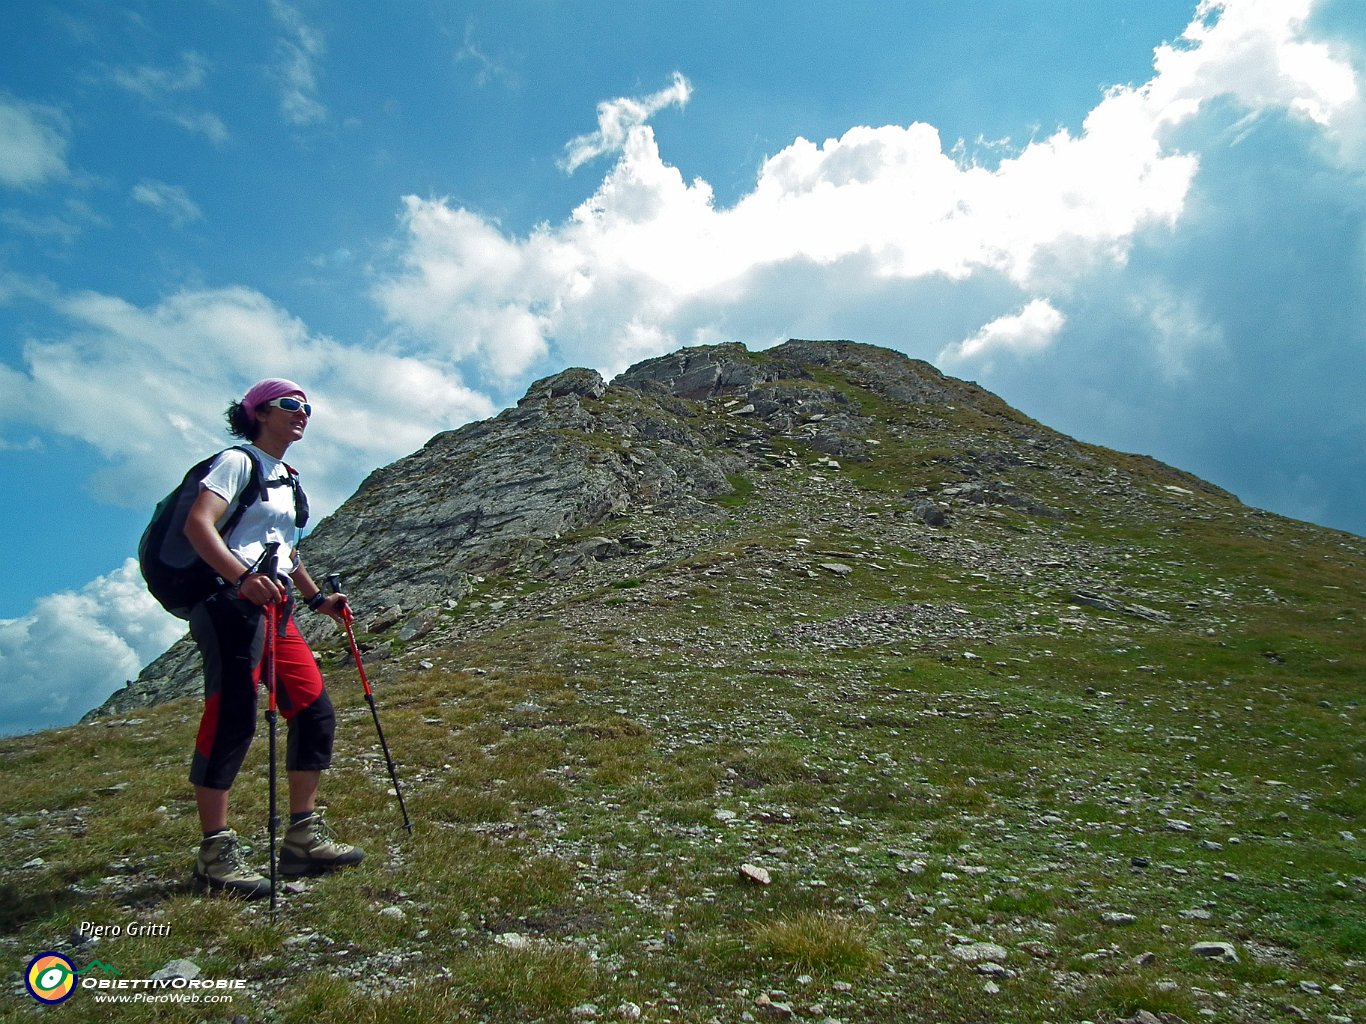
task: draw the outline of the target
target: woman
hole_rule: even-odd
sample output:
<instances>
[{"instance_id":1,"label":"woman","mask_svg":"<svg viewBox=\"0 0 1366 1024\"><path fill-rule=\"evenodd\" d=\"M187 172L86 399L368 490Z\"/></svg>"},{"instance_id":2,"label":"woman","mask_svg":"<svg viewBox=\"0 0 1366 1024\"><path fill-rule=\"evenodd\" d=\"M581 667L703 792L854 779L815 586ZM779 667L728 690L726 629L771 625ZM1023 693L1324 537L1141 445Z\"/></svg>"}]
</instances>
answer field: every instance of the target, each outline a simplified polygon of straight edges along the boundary
<instances>
[{"instance_id":1,"label":"woman","mask_svg":"<svg viewBox=\"0 0 1366 1024\"><path fill-rule=\"evenodd\" d=\"M362 851L335 840L315 805L322 771L330 766L335 726L334 710L312 653L293 620L293 592L312 610L341 620L345 595L325 595L312 579L296 553L295 488L283 458L289 446L303 437L312 411L303 389L291 381L272 377L257 383L226 411L230 432L250 443L262 468L262 491L225 538L218 531L251 480L254 456L235 448L221 453L203 480L183 531L198 554L227 585L191 610L189 628L203 655L206 700L190 771L203 835L193 877L203 887L253 898L271 895L271 881L249 867L236 834L228 826L228 795L254 736L267 605L275 605L286 625L274 640L277 703L289 726L285 757L291 820L280 851L280 872L287 876L315 874L360 863ZM270 544L276 544L281 575L273 576L258 563Z\"/></svg>"}]
</instances>

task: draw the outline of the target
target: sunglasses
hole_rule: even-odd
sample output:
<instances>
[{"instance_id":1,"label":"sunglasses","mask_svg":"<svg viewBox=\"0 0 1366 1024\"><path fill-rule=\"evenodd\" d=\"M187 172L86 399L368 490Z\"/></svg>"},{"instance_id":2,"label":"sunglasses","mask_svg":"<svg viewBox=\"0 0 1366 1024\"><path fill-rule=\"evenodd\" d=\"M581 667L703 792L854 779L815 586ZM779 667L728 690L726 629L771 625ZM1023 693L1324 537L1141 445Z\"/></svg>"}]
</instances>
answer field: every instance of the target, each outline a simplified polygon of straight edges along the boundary
<instances>
[{"instance_id":1,"label":"sunglasses","mask_svg":"<svg viewBox=\"0 0 1366 1024\"><path fill-rule=\"evenodd\" d=\"M305 416L311 417L312 407L310 403L294 397L282 397L264 403L269 407L280 408L288 413L303 412Z\"/></svg>"}]
</instances>

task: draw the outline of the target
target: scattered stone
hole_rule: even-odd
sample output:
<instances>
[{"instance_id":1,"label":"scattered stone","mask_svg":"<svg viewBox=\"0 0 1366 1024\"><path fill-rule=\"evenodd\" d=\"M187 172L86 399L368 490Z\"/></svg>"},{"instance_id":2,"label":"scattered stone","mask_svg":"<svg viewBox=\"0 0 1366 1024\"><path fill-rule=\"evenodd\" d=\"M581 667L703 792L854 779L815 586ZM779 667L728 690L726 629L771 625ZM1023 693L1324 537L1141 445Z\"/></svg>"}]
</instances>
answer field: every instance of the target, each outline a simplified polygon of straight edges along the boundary
<instances>
[{"instance_id":1,"label":"scattered stone","mask_svg":"<svg viewBox=\"0 0 1366 1024\"><path fill-rule=\"evenodd\" d=\"M929 500L921 500L914 506L913 513L914 517L926 526L941 527L946 524L946 516L942 507Z\"/></svg>"},{"instance_id":2,"label":"scattered stone","mask_svg":"<svg viewBox=\"0 0 1366 1024\"><path fill-rule=\"evenodd\" d=\"M987 962L1004 962L1008 956L1008 951L1003 947L995 943L977 942L950 948L951 955L965 963L976 964Z\"/></svg>"},{"instance_id":3,"label":"scattered stone","mask_svg":"<svg viewBox=\"0 0 1366 1024\"><path fill-rule=\"evenodd\" d=\"M171 961L150 976L152 981L169 981L179 978L193 981L201 976L201 969L193 962L187 959L177 959Z\"/></svg>"},{"instance_id":4,"label":"scattered stone","mask_svg":"<svg viewBox=\"0 0 1366 1024\"><path fill-rule=\"evenodd\" d=\"M1124 926L1133 924L1137 922L1137 917L1132 914L1120 912L1106 912L1101 915L1102 922L1111 925Z\"/></svg>"},{"instance_id":5,"label":"scattered stone","mask_svg":"<svg viewBox=\"0 0 1366 1024\"><path fill-rule=\"evenodd\" d=\"M380 912L380 916L391 919L398 920L403 920L406 916L403 910L397 906L389 906L384 908Z\"/></svg>"},{"instance_id":6,"label":"scattered stone","mask_svg":"<svg viewBox=\"0 0 1366 1024\"><path fill-rule=\"evenodd\" d=\"M779 1020L789 1020L796 1014L793 1008L788 1002L776 1001L769 993L761 993L756 999L754 1003L757 1012L762 1016L768 1019Z\"/></svg>"},{"instance_id":7,"label":"scattered stone","mask_svg":"<svg viewBox=\"0 0 1366 1024\"><path fill-rule=\"evenodd\" d=\"M618 1018L624 1021L631 1022L635 1022L640 1020L642 1016L642 1008L637 1004L633 1002L624 1002L617 1007L616 1013Z\"/></svg>"},{"instance_id":8,"label":"scattered stone","mask_svg":"<svg viewBox=\"0 0 1366 1024\"><path fill-rule=\"evenodd\" d=\"M739 872L742 879L748 882L764 886L770 885L772 880L769 872L764 868L748 863L740 865Z\"/></svg>"},{"instance_id":9,"label":"scattered stone","mask_svg":"<svg viewBox=\"0 0 1366 1024\"><path fill-rule=\"evenodd\" d=\"M1217 941L1203 941L1195 944L1191 947L1191 952L1198 956L1220 960L1227 963L1238 963L1239 959L1236 949L1232 943Z\"/></svg>"},{"instance_id":10,"label":"scattered stone","mask_svg":"<svg viewBox=\"0 0 1366 1024\"><path fill-rule=\"evenodd\" d=\"M519 933L511 932L506 932L495 937L494 941L498 944L510 949L517 950L523 950L531 948L532 944L532 940L528 937Z\"/></svg>"}]
</instances>

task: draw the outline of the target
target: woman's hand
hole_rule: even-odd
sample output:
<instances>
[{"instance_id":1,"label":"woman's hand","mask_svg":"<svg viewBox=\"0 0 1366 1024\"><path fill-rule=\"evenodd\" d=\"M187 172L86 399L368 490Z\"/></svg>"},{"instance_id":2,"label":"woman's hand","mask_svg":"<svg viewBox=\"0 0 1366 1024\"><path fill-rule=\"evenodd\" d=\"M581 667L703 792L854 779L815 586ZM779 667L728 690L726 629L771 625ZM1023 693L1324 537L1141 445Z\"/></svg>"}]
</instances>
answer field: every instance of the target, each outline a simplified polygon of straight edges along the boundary
<instances>
[{"instance_id":1,"label":"woman's hand","mask_svg":"<svg viewBox=\"0 0 1366 1024\"><path fill-rule=\"evenodd\" d=\"M327 595L322 602L317 605L314 611L320 614L325 614L332 618L339 623L344 623L348 610L346 595L338 592Z\"/></svg>"},{"instance_id":2,"label":"woman's hand","mask_svg":"<svg viewBox=\"0 0 1366 1024\"><path fill-rule=\"evenodd\" d=\"M236 588L238 597L260 606L278 603L284 599L284 592L277 582L264 573L254 572L247 575Z\"/></svg>"}]
</instances>

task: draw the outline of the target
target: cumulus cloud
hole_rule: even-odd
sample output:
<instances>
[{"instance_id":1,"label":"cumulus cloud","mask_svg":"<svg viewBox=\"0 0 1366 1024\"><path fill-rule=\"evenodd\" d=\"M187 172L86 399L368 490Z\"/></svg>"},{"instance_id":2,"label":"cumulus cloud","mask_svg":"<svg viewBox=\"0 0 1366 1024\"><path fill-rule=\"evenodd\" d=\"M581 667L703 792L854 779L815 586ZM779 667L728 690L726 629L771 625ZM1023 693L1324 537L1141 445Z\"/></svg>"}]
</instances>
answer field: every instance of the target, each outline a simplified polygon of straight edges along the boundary
<instances>
[{"instance_id":1,"label":"cumulus cloud","mask_svg":"<svg viewBox=\"0 0 1366 1024\"><path fill-rule=\"evenodd\" d=\"M65 117L54 109L20 100L0 93L0 184L12 188L32 188L47 181L66 177L68 173L66 158L69 134L69 126Z\"/></svg>"},{"instance_id":2,"label":"cumulus cloud","mask_svg":"<svg viewBox=\"0 0 1366 1024\"><path fill-rule=\"evenodd\" d=\"M685 106L691 97L692 87L688 80L680 73L675 72L670 86L652 94L636 98L625 97L603 102L598 105L598 127L596 131L576 137L567 144L560 165L567 173L572 173L584 164L602 155L622 151L633 131L643 125L658 112L670 106Z\"/></svg>"},{"instance_id":3,"label":"cumulus cloud","mask_svg":"<svg viewBox=\"0 0 1366 1024\"><path fill-rule=\"evenodd\" d=\"M184 633L184 623L168 615L147 593L134 560L128 559L123 566L77 590L42 597L23 617L0 620L0 674L6 682L0 690L0 734L20 733L69 724L109 696Z\"/></svg>"},{"instance_id":4,"label":"cumulus cloud","mask_svg":"<svg viewBox=\"0 0 1366 1024\"><path fill-rule=\"evenodd\" d=\"M1214 97L1233 96L1255 117L1269 110L1284 109L1325 129L1325 135L1341 146L1343 157L1360 158L1363 128L1361 97L1355 69L1331 44L1304 36L1318 0L1201 0L1194 18L1177 45L1162 45L1155 52L1155 76L1145 89L1150 101L1168 121L1185 119Z\"/></svg>"},{"instance_id":5,"label":"cumulus cloud","mask_svg":"<svg viewBox=\"0 0 1366 1024\"><path fill-rule=\"evenodd\" d=\"M70 324L64 337L28 341L19 367L0 366L0 419L20 424L34 419L99 451L111 467L93 482L101 497L115 504L144 505L169 489L187 466L226 441L221 411L258 378L281 375L304 382L317 409L308 437L294 454L319 515L347 496L368 469L416 449L435 432L492 413L491 400L465 386L447 362L376 348L362 348L310 333L304 325L259 293L245 287L182 291L146 308L98 292L67 295L30 285L29 298L42 298ZM55 423L42 409L63 408L68 413Z\"/></svg>"},{"instance_id":6,"label":"cumulus cloud","mask_svg":"<svg viewBox=\"0 0 1366 1024\"><path fill-rule=\"evenodd\" d=\"M176 227L180 227L203 218L203 212L183 188L154 180L143 180L132 189L131 196L133 200L167 216Z\"/></svg>"},{"instance_id":7,"label":"cumulus cloud","mask_svg":"<svg viewBox=\"0 0 1366 1024\"><path fill-rule=\"evenodd\" d=\"M1019 312L1000 317L983 326L975 335L941 351L938 359L945 366L997 352L1031 353L1052 345L1067 319L1045 299L1035 299L1024 306Z\"/></svg>"},{"instance_id":8,"label":"cumulus cloud","mask_svg":"<svg viewBox=\"0 0 1366 1024\"><path fill-rule=\"evenodd\" d=\"M783 279L819 290L811 306L852 317L872 299L896 302L926 281L997 282L998 307L977 323L1006 317L980 339L941 338L934 348L968 360L999 352L1006 326L1031 327L1035 338L1054 337L1059 327L1034 320L1047 309L1060 316L1088 275L1126 263L1135 243L1181 224L1202 159L1190 129L1217 102L1239 111L1235 123L1278 112L1335 138L1348 136L1361 103L1352 66L1334 48L1305 38L1310 0L1205 0L1180 41L1156 49L1153 78L1138 86L1115 86L1101 97L1076 136L1066 129L1027 145L990 168L963 161L930 124L855 127L820 144L800 138L762 163L753 189L730 208L718 208L705 180L688 181L661 157L649 119L656 111L686 101L692 88L680 74L671 88L640 98L601 103L598 130L568 143L564 165L568 171L605 152L621 154L599 187L566 221L517 239L477 214L439 199L405 198L402 265L377 287L377 297L396 326L454 356L513 377L548 357L612 369L632 358L723 334L731 322L785 295L788 308L804 301Z\"/></svg>"}]
</instances>

